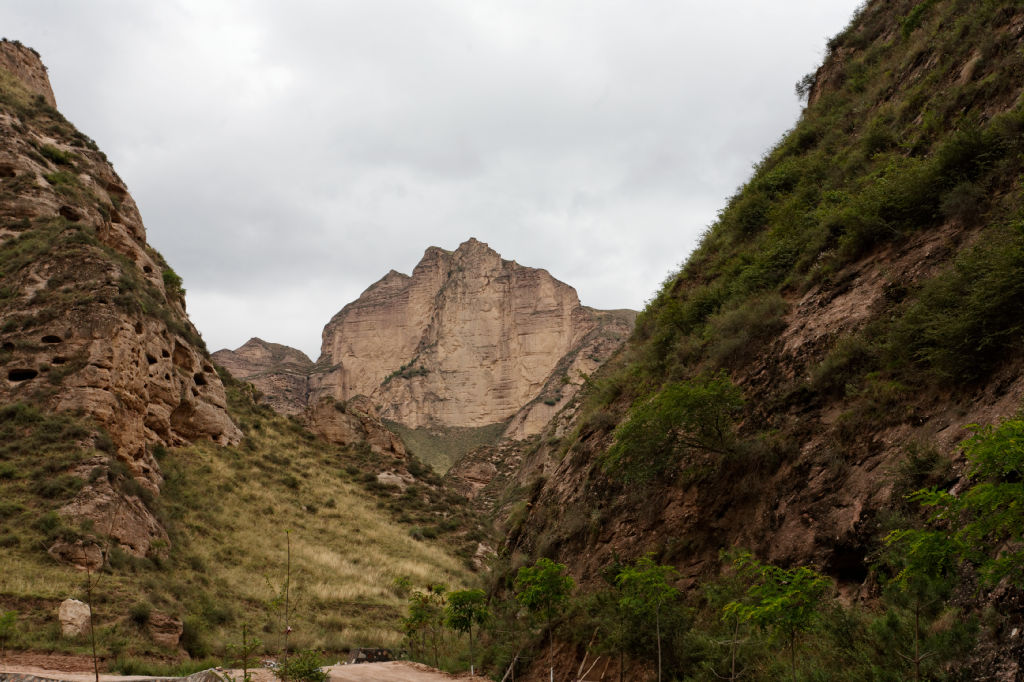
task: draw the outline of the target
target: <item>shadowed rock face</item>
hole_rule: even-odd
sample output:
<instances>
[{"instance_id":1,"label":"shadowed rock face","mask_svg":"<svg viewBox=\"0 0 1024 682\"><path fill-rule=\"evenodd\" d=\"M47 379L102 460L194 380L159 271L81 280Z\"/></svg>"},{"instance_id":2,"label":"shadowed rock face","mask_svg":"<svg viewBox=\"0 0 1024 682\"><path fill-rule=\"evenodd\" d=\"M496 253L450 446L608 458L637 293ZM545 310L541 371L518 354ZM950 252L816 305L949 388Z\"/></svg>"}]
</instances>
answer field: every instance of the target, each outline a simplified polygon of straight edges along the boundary
<instances>
[{"instance_id":1,"label":"shadowed rock face","mask_svg":"<svg viewBox=\"0 0 1024 682\"><path fill-rule=\"evenodd\" d=\"M140 214L124 184L96 146L52 108L53 98L43 65L32 50L6 40L0 46L0 234L0 403L28 401L56 411L78 411L91 416L110 433L116 453L136 480L155 494L163 481L148 445L175 445L206 438L224 444L238 442L241 434L226 412L225 390L187 313L179 279L147 241ZM142 556L154 540L166 541L166 535L144 506L138 504L138 522L119 530L124 549ZM110 490L102 494L88 485L64 511L71 517L91 518L98 505L111 504L134 509L132 501L112 503Z\"/></svg>"}]
</instances>

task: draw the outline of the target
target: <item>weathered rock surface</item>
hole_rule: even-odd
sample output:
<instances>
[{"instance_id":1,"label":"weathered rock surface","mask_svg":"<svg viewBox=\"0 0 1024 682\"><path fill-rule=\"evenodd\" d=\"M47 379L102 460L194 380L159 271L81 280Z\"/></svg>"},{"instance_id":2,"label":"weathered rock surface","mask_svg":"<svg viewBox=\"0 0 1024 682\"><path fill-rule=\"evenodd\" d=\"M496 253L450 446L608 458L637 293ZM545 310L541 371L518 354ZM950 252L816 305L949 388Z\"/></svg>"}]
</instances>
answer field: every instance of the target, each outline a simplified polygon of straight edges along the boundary
<instances>
[{"instance_id":1,"label":"weathered rock surface","mask_svg":"<svg viewBox=\"0 0 1024 682\"><path fill-rule=\"evenodd\" d=\"M258 338L253 338L235 350L222 349L212 354L213 361L225 368L235 377L251 383L263 394L264 401L281 414L300 414L306 409L309 396L309 377L314 368L314 362L300 351L285 345L270 343Z\"/></svg>"},{"instance_id":2,"label":"weathered rock surface","mask_svg":"<svg viewBox=\"0 0 1024 682\"><path fill-rule=\"evenodd\" d=\"M37 52L20 44L16 41L1 40L0 45L0 69L6 70L21 82L27 91L42 98L50 107L57 107L45 67L42 63Z\"/></svg>"},{"instance_id":3,"label":"weathered rock surface","mask_svg":"<svg viewBox=\"0 0 1024 682\"><path fill-rule=\"evenodd\" d=\"M156 444L173 445L206 438L224 444L237 442L242 435L227 413L225 392L195 328L188 319L179 280L160 255L148 245L139 210L102 152L52 108L53 99L42 63L34 52L11 41L0 44L0 205L0 403L27 401L55 411L76 411L90 416L111 435L116 456L127 464L131 475L152 492L158 491L163 479L148 446ZM166 542L166 535L148 509L137 501L118 504L117 539L130 552L142 556L156 540ZM106 518L111 502L105 491L88 485L63 513L79 520Z\"/></svg>"},{"instance_id":4,"label":"weathered rock surface","mask_svg":"<svg viewBox=\"0 0 1024 682\"><path fill-rule=\"evenodd\" d=\"M160 646L171 648L177 647L183 632L183 623L181 620L160 612L154 610L150 615L147 625L147 629L153 642Z\"/></svg>"},{"instance_id":5,"label":"weathered rock surface","mask_svg":"<svg viewBox=\"0 0 1024 682\"><path fill-rule=\"evenodd\" d=\"M505 260L485 244L471 238L453 252L430 246L410 276L391 271L336 314L323 331L322 355L314 367L298 350L254 339L235 351L218 351L213 357L241 379L253 382L267 396L266 401L280 411L294 414L308 404L314 417L327 414L317 406L323 397L343 401L357 395L369 396L380 409L381 416L410 427L478 427L512 420L506 436L520 439L538 433L551 416L565 405L590 373L616 351L632 330L634 311L598 311L582 306L574 289L543 271Z\"/></svg>"},{"instance_id":6,"label":"weathered rock surface","mask_svg":"<svg viewBox=\"0 0 1024 682\"><path fill-rule=\"evenodd\" d=\"M75 599L66 599L60 605L58 615L61 626L62 636L68 638L76 637L88 632L90 616L89 606L85 603Z\"/></svg>"},{"instance_id":7,"label":"weathered rock surface","mask_svg":"<svg viewBox=\"0 0 1024 682\"><path fill-rule=\"evenodd\" d=\"M372 451L379 454L389 453L401 457L406 455L405 448L400 438L387 429L382 422L376 408L370 400L364 396L356 396L347 401L337 401L328 397L322 397L308 408L307 419L313 432L329 441L344 445L366 442Z\"/></svg>"},{"instance_id":8,"label":"weathered rock surface","mask_svg":"<svg viewBox=\"0 0 1024 682\"><path fill-rule=\"evenodd\" d=\"M324 329L320 371L313 377L315 394L344 399L355 394L371 395L382 408L382 416L414 428L426 426L482 426L507 420L540 394L557 367L600 324L598 312L581 306L575 290L543 271L505 260L485 244L471 238L452 253L432 246L409 277L393 271L340 311ZM529 432L535 420L523 420L518 432Z\"/></svg>"}]
</instances>

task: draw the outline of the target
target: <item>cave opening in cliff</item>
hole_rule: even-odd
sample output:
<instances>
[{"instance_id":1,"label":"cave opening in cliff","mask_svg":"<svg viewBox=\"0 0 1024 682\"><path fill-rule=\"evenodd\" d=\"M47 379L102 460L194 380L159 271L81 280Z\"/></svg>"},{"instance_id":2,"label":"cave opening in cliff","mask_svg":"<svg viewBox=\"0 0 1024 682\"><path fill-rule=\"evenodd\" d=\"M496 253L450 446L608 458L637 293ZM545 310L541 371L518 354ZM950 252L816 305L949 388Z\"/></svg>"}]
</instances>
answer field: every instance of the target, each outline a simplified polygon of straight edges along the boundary
<instances>
[{"instance_id":1,"label":"cave opening in cliff","mask_svg":"<svg viewBox=\"0 0 1024 682\"><path fill-rule=\"evenodd\" d=\"M38 371L32 369L21 368L17 369L13 369L8 372L8 380L16 382L20 382L33 379L38 376Z\"/></svg>"},{"instance_id":2,"label":"cave opening in cliff","mask_svg":"<svg viewBox=\"0 0 1024 682\"><path fill-rule=\"evenodd\" d=\"M863 548L841 545L833 548L833 552L827 563L827 572L840 582L858 584L862 583L868 578L868 569Z\"/></svg>"},{"instance_id":3,"label":"cave opening in cliff","mask_svg":"<svg viewBox=\"0 0 1024 682\"><path fill-rule=\"evenodd\" d=\"M41 338L41 342L47 344L57 344L62 342L62 338L58 336L54 335L46 335Z\"/></svg>"}]
</instances>

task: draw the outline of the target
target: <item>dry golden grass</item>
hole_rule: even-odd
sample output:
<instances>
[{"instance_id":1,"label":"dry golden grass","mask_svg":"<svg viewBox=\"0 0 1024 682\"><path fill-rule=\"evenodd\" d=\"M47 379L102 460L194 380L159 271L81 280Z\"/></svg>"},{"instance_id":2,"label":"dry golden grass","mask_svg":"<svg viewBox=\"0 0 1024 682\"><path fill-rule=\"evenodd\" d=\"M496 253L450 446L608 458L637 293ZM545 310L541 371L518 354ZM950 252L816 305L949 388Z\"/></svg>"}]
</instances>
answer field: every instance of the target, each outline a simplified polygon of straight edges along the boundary
<instances>
[{"instance_id":1,"label":"dry golden grass","mask_svg":"<svg viewBox=\"0 0 1024 682\"><path fill-rule=\"evenodd\" d=\"M243 622L255 629L269 652L283 646L285 621L283 592L288 575L288 545L291 553L288 617L290 647L339 651L354 646L395 646L401 641L400 618L405 612L405 596L394 584L396 578L407 578L414 588L441 581L454 588L473 584L475 575L442 542L412 539L409 525L395 522L395 494L363 482L381 463L365 449L343 449L313 438L294 421L250 406L235 391L233 403L238 421L248 435L242 446L229 448L203 443L157 453L166 481L155 509L172 537L169 559L137 560L120 556L103 575L98 592L97 616L106 648L136 654L158 653L143 632L127 619L131 606L142 603L186 621L186 646L194 656L221 653L225 644L238 639ZM59 642L54 628L56 603L69 596L83 599L84 575L54 562L37 546L25 542L0 558L0 609L16 608L24 614L14 645L77 648L85 642Z\"/></svg>"}]
</instances>

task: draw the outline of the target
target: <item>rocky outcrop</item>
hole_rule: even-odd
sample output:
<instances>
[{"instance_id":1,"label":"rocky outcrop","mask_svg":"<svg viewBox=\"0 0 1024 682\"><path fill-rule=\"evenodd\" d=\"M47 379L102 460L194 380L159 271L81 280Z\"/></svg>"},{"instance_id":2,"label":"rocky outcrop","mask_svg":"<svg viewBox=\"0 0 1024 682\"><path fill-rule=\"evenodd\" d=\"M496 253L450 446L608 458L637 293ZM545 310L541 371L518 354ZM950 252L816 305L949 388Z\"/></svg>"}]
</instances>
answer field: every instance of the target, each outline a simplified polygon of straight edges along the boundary
<instances>
[{"instance_id":1,"label":"rocky outcrop","mask_svg":"<svg viewBox=\"0 0 1024 682\"><path fill-rule=\"evenodd\" d=\"M161 612L155 611L150 614L146 624L148 633L155 644L169 648L177 648L183 632L183 622L179 619Z\"/></svg>"},{"instance_id":2,"label":"rocky outcrop","mask_svg":"<svg viewBox=\"0 0 1024 682\"><path fill-rule=\"evenodd\" d=\"M80 412L93 418L112 438L111 451L128 466L129 474L152 493L158 492L163 479L149 446L180 444L202 438L225 444L237 442L242 435L227 413L225 392L197 332L187 317L180 280L148 242L136 204L102 152L52 108L53 99L42 63L34 52L13 42L0 43L0 291L0 403L26 401L57 411ZM117 541L141 557L155 541L166 542L166 534L144 504L118 504L125 526L118 530ZM82 522L103 514L112 497L88 484L63 513Z\"/></svg>"},{"instance_id":3,"label":"rocky outcrop","mask_svg":"<svg viewBox=\"0 0 1024 682\"><path fill-rule=\"evenodd\" d=\"M574 289L545 272L506 260L483 243L471 238L452 252L430 246L410 276L392 270L334 316L324 329L321 357L315 365L295 349L254 338L235 351L220 350L212 357L240 379L252 382L265 396L265 401L279 411L295 415L308 406L312 417L337 416L321 406L321 400L345 401L357 396L369 396L384 418L409 427L479 427L509 421L506 437L523 439L539 433L548 420L571 400L587 377L620 347L633 328L635 311L600 311L582 306ZM336 429L336 424L313 428L321 433Z\"/></svg>"},{"instance_id":4,"label":"rocky outcrop","mask_svg":"<svg viewBox=\"0 0 1024 682\"><path fill-rule=\"evenodd\" d=\"M381 408L381 415L410 427L445 426L473 427L507 421L538 397L545 407L525 414L510 433L517 436L534 433L563 397L582 381L579 375L603 361L629 333L633 313L603 313L581 306L575 290L543 270L525 267L502 258L485 244L471 238L452 252L431 246L410 277L393 271L340 311L324 329L322 354L312 381L313 395L344 399L357 394L370 395Z\"/></svg>"},{"instance_id":5,"label":"rocky outcrop","mask_svg":"<svg viewBox=\"0 0 1024 682\"><path fill-rule=\"evenodd\" d=\"M347 401L337 401L328 397L320 398L308 408L307 419L313 432L329 441L344 445L367 443L371 450L379 454L389 453L404 459L406 453L405 448L400 438L387 429L382 422L376 408L366 396L357 396Z\"/></svg>"},{"instance_id":6,"label":"rocky outcrop","mask_svg":"<svg viewBox=\"0 0 1024 682\"><path fill-rule=\"evenodd\" d=\"M0 68L11 74L30 93L43 99L45 103L52 107L56 107L56 101L50 84L45 66L41 61L38 53L34 50L24 46L18 41L0 40Z\"/></svg>"},{"instance_id":7,"label":"rocky outcrop","mask_svg":"<svg viewBox=\"0 0 1024 682\"><path fill-rule=\"evenodd\" d=\"M275 410L283 414L301 414L307 406L309 394L309 377L315 365L302 351L280 344L270 343L258 338L253 338L235 350L222 349L212 354L213 361L224 367L235 377L251 383L263 394L263 400Z\"/></svg>"}]
</instances>

